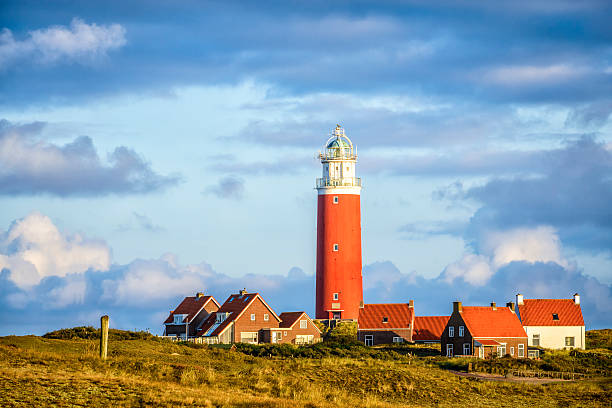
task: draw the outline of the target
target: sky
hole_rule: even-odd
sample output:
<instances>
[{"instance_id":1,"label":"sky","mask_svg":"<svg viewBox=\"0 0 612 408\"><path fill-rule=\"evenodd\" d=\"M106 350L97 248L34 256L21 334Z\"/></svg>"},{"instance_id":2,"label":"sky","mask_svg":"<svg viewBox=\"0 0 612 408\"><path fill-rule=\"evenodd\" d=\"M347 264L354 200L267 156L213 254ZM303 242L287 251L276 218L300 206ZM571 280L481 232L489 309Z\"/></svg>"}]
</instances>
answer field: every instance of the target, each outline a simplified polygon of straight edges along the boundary
<instances>
[{"instance_id":1,"label":"sky","mask_svg":"<svg viewBox=\"0 0 612 408\"><path fill-rule=\"evenodd\" d=\"M612 4L608 1L518 0L489 3L478 1L167 1L43 2L6 0L0 6L0 335L42 334L56 328L99 324L99 316L109 313L112 327L162 333L165 317L185 297L203 291L221 301L242 288L260 293L277 312L304 310L313 316L316 239L316 179L322 170L316 156L337 122L342 125L358 151L357 173L362 179L362 229L364 302L414 302L417 315L450 315L455 299L467 305L505 304L520 292L527 298L569 298L579 292L587 329L612 328Z\"/></svg>"}]
</instances>

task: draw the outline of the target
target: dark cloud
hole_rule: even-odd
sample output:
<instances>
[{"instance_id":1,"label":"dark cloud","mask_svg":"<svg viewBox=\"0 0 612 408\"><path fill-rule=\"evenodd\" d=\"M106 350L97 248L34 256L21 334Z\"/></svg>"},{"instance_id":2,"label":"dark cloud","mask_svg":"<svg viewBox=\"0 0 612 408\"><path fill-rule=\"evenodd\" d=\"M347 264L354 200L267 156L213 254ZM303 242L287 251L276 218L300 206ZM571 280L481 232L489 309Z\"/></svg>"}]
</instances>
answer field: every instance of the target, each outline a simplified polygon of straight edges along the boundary
<instances>
[{"instance_id":1,"label":"dark cloud","mask_svg":"<svg viewBox=\"0 0 612 408\"><path fill-rule=\"evenodd\" d=\"M146 215L140 214L134 211L132 214L131 219L127 222L119 225L116 229L117 231L124 232L134 230L143 230L156 233L165 231L164 227L157 225Z\"/></svg>"},{"instance_id":2,"label":"dark cloud","mask_svg":"<svg viewBox=\"0 0 612 408\"><path fill-rule=\"evenodd\" d=\"M11 30L16 38L27 38L29 31L42 30L54 25L68 25L75 16L108 28L116 24L125 30L125 45L114 51L108 61L95 67L71 64L49 67L24 64L6 71L1 75L0 104L11 105L53 100L74 103L85 98L130 90L138 92L195 84L235 83L249 79L274 84L293 93L340 92L422 93L457 100L485 100L498 103L524 101L572 104L577 101L610 100L612 81L606 72L612 38L609 22L612 9L609 2L593 1L582 2L580 7L565 4L520 2L520 7L505 5L491 7L480 2L378 2L344 3L310 2L299 5L276 1L254 5L247 2L199 3L186 2L180 6L163 2L106 2L103 7L67 1L60 6L25 2L4 3L0 25Z\"/></svg>"},{"instance_id":3,"label":"dark cloud","mask_svg":"<svg viewBox=\"0 0 612 408\"><path fill-rule=\"evenodd\" d=\"M9 196L47 194L62 196L95 196L111 194L142 194L160 190L178 183L181 179L176 175L166 176L156 173L146 161L133 150L123 146L118 147L108 155L106 163L100 159L91 139L86 136L79 136L73 141L62 146L45 141L37 135L42 127L40 123L15 126L4 120L0 124L0 194Z\"/></svg>"},{"instance_id":4,"label":"dark cloud","mask_svg":"<svg viewBox=\"0 0 612 408\"><path fill-rule=\"evenodd\" d=\"M612 201L612 153L603 142L598 142L591 137L584 137L577 141L568 143L566 148L549 152L544 158L543 174L533 177L518 177L494 179L481 186L473 187L467 190L463 197L482 203L482 207L475 213L471 220L471 232L477 234L479 230L493 228L504 229L520 226L549 225L558 229L560 237L565 244L581 247L588 250L600 250L609 251L612 247L612 213L608 204Z\"/></svg>"},{"instance_id":5,"label":"dark cloud","mask_svg":"<svg viewBox=\"0 0 612 408\"><path fill-rule=\"evenodd\" d=\"M245 183L243 179L232 175L230 175L220 179L216 185L210 186L205 189L203 193L216 195L218 197L224 199L229 199L240 200L243 198L245 189Z\"/></svg>"}]
</instances>

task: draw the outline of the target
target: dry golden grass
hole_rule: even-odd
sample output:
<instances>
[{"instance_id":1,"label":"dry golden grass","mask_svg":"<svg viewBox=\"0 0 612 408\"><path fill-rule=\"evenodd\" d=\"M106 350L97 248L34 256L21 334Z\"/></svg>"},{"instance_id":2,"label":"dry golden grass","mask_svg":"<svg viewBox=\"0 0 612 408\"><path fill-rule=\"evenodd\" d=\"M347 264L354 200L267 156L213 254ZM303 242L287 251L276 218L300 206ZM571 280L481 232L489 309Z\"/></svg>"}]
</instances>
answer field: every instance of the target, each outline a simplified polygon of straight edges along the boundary
<instances>
[{"instance_id":1,"label":"dry golden grass","mask_svg":"<svg viewBox=\"0 0 612 408\"><path fill-rule=\"evenodd\" d=\"M168 342L149 340L126 340L112 342L109 346L109 359L104 363L97 358L97 342L93 340L54 340L29 336L0 338L0 406L188 406L223 407L318 407L357 406L361 407L432 406L514 407L519 406L564 407L598 406L609 407L612 396L610 378L579 382L542 385L486 382L458 377L447 371L429 366L427 358L402 358L394 360L384 360L369 358L330 357L318 359L253 357L235 351L206 348L198 349Z\"/></svg>"}]
</instances>

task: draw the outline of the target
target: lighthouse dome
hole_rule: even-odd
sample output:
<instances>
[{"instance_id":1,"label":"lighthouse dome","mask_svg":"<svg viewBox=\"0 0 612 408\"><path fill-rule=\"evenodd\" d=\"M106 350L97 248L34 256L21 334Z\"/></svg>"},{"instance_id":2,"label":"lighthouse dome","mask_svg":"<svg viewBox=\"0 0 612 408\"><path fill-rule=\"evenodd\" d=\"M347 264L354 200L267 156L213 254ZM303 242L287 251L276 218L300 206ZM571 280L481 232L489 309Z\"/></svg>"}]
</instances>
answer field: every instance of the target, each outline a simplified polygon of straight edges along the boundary
<instances>
[{"instance_id":1,"label":"lighthouse dome","mask_svg":"<svg viewBox=\"0 0 612 408\"><path fill-rule=\"evenodd\" d=\"M349 158L353 156L353 145L351 141L345 134L343 128L338 125L333 131L331 136L327 142L325 147L326 153L327 158Z\"/></svg>"}]
</instances>

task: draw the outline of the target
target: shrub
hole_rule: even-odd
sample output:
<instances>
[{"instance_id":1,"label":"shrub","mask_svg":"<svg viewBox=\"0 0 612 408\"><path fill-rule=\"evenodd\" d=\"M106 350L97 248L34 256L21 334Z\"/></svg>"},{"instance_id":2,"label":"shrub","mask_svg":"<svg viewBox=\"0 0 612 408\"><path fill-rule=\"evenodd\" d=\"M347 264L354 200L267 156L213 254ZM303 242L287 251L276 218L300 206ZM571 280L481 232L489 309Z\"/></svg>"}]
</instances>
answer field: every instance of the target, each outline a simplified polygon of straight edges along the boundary
<instances>
[{"instance_id":1,"label":"shrub","mask_svg":"<svg viewBox=\"0 0 612 408\"><path fill-rule=\"evenodd\" d=\"M50 332L43 335L43 338L68 340L73 339L100 339L100 330L90 326L85 327L81 326L72 328L62 329ZM147 332L141 331L136 332L114 329L109 329L109 340L145 340L154 338L154 336Z\"/></svg>"}]
</instances>

